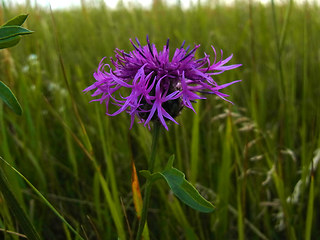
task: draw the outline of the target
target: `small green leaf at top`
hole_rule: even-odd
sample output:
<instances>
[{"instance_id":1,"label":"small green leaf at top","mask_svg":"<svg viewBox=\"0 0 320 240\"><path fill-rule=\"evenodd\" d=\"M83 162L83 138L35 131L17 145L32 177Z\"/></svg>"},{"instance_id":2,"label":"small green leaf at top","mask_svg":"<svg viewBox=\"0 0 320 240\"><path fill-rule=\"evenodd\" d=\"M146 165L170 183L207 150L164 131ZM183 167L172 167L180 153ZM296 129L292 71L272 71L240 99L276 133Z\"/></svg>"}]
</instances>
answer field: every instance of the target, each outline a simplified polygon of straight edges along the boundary
<instances>
[{"instance_id":1,"label":"small green leaf at top","mask_svg":"<svg viewBox=\"0 0 320 240\"><path fill-rule=\"evenodd\" d=\"M166 165L165 170L169 170L169 169L173 168L173 164L175 157L175 155L171 155Z\"/></svg>"},{"instance_id":2,"label":"small green leaf at top","mask_svg":"<svg viewBox=\"0 0 320 240\"><path fill-rule=\"evenodd\" d=\"M162 175L158 172L151 174L150 171L146 170L140 170L139 173L148 180L153 183L154 182L157 180L162 178Z\"/></svg>"},{"instance_id":3,"label":"small green leaf at top","mask_svg":"<svg viewBox=\"0 0 320 240\"><path fill-rule=\"evenodd\" d=\"M15 96L12 92L9 87L7 87L1 80L0 82L0 97L8 107L10 107L16 114L21 115L22 113L22 109L18 101Z\"/></svg>"},{"instance_id":4,"label":"small green leaf at top","mask_svg":"<svg viewBox=\"0 0 320 240\"><path fill-rule=\"evenodd\" d=\"M28 14L23 14L18 16L17 16L8 21L3 25L1 26L10 26L15 25L20 26L24 23L28 16Z\"/></svg>"},{"instance_id":5,"label":"small green leaf at top","mask_svg":"<svg viewBox=\"0 0 320 240\"><path fill-rule=\"evenodd\" d=\"M144 177L147 179L151 179L152 175L150 171L146 170L140 170L139 173Z\"/></svg>"}]
</instances>

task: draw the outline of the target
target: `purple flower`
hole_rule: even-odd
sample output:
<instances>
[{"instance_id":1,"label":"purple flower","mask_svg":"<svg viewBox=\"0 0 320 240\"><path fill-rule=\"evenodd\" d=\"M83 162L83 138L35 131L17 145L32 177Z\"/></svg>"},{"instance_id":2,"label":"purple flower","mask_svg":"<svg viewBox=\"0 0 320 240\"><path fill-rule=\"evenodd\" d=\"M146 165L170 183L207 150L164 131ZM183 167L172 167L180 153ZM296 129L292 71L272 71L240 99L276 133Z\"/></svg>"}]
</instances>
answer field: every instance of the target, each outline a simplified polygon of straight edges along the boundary
<instances>
[{"instance_id":1,"label":"purple flower","mask_svg":"<svg viewBox=\"0 0 320 240\"><path fill-rule=\"evenodd\" d=\"M214 62L210 63L209 55L205 53L203 58L196 59L194 54L201 45L197 45L188 53L189 47L184 48L185 41L180 48L175 50L174 54L171 60L169 58L169 38L162 51L158 51L153 43L152 45L147 36L147 45L142 46L136 38L136 45L130 38L130 41L134 48L131 52L127 53L119 49L115 49L115 59L111 58L111 62L114 67L104 63L104 57L101 61L97 70L93 75L97 81L83 91L95 90L91 97L99 96L99 98L92 100L106 103L106 115L114 116L124 111L130 114L131 118L131 129L134 122L135 116L146 126L152 121L159 121L168 131L167 120L177 123L174 118L179 115L180 111L184 106L196 112L191 104L198 99L206 99L203 94L214 94L227 101L228 95L220 92L220 90L240 80L220 85L218 85L211 77L241 66L241 64L224 66L231 60L232 55L223 60L222 57L223 53L221 49L221 59L217 61L215 48L211 46L215 55ZM113 113L109 113L108 107L110 102L120 108Z\"/></svg>"}]
</instances>

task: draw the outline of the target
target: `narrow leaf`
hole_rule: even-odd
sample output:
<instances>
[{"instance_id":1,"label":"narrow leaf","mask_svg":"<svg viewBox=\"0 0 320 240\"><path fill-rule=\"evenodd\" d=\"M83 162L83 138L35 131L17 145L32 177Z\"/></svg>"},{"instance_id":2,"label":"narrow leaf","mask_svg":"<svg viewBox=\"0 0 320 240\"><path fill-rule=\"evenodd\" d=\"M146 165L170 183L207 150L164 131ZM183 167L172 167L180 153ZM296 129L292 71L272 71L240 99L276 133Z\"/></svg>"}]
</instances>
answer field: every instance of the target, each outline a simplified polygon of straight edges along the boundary
<instances>
[{"instance_id":1,"label":"narrow leaf","mask_svg":"<svg viewBox=\"0 0 320 240\"><path fill-rule=\"evenodd\" d=\"M143 204L142 199L140 188L137 174L135 165L133 161L132 162L132 175L131 182L132 186L133 200L137 216L140 220L142 209Z\"/></svg>"},{"instance_id":2,"label":"narrow leaf","mask_svg":"<svg viewBox=\"0 0 320 240\"><path fill-rule=\"evenodd\" d=\"M0 97L16 114L20 115L22 114L22 110L20 105L18 101L10 89L1 81L0 82Z\"/></svg>"},{"instance_id":3,"label":"narrow leaf","mask_svg":"<svg viewBox=\"0 0 320 240\"><path fill-rule=\"evenodd\" d=\"M12 47L18 44L21 38L20 36L16 36L12 37L0 40L0 49Z\"/></svg>"},{"instance_id":4,"label":"narrow leaf","mask_svg":"<svg viewBox=\"0 0 320 240\"><path fill-rule=\"evenodd\" d=\"M138 219L142 218L141 217L143 205L143 202L141 194L139 182L137 174L135 165L133 161L132 162L132 184L133 200L134 204ZM148 240L150 239L149 234L148 226L147 222L145 222L145 226L142 233L143 237L144 240Z\"/></svg>"},{"instance_id":5,"label":"narrow leaf","mask_svg":"<svg viewBox=\"0 0 320 240\"><path fill-rule=\"evenodd\" d=\"M4 24L3 26L8 26L15 25L20 26L24 23L28 16L28 14L23 14L18 16L17 16L13 18Z\"/></svg>"},{"instance_id":6,"label":"narrow leaf","mask_svg":"<svg viewBox=\"0 0 320 240\"><path fill-rule=\"evenodd\" d=\"M33 31L31 31L22 27L18 26L3 26L5 27L0 27L0 40L12 37L19 35L24 35L33 33Z\"/></svg>"}]
</instances>

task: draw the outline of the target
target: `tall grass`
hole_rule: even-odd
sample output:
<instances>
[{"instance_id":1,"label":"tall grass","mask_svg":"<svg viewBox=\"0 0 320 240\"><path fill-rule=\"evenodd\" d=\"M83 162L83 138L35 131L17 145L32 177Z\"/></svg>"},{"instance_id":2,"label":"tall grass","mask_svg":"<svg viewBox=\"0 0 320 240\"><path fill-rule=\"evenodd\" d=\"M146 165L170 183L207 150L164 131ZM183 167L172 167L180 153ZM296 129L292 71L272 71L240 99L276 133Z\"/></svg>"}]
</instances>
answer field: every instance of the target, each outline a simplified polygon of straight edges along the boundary
<instances>
[{"instance_id":1,"label":"tall grass","mask_svg":"<svg viewBox=\"0 0 320 240\"><path fill-rule=\"evenodd\" d=\"M233 6L218 5L214 8L201 4L184 11L179 6L169 7L157 2L150 11L139 8L110 10L102 4L95 7L83 4L81 8L53 11L53 18L48 10L37 7L2 5L0 9L0 23L20 13L29 13L27 27L36 33L23 39L17 47L0 52L0 79L12 87L24 110L22 117L16 116L0 103L0 156L20 171L55 207L78 232L89 239L130 239L125 215L133 233L138 230L131 190L131 159L135 161L137 169L145 169L151 146L151 133L141 125L136 125L129 132L129 118L123 114L113 118L105 116L105 106L89 102L91 96L82 94L83 89L94 81L92 75L102 57L112 56L114 47L131 51L129 38L138 37L142 43L147 34L157 46L164 45L169 36L171 47L179 47L184 39L189 44L201 43L201 50L212 54L210 45L223 49L225 56L234 53L233 63L242 63L243 67L221 75L215 79L219 84L241 78L242 82L224 91L230 93L234 106L212 97L196 105L197 115L186 109L178 119L180 126L170 126L170 131L162 133L157 157L160 164L156 168L162 168L171 154L177 155L175 165L184 172L206 198L216 204L217 210L212 214L199 214L176 200L162 181L153 189L148 223L151 239L314 239L320 235L319 224L319 171L320 147L319 96L320 26L319 7L311 4L297 5L293 1L280 5L264 5L252 2L235 1ZM77 239L73 234L15 172L1 164L20 204L30 217L43 239ZM19 239L11 231L19 233L20 229L0 193L0 239ZM141 177L142 190L144 181Z\"/></svg>"}]
</instances>

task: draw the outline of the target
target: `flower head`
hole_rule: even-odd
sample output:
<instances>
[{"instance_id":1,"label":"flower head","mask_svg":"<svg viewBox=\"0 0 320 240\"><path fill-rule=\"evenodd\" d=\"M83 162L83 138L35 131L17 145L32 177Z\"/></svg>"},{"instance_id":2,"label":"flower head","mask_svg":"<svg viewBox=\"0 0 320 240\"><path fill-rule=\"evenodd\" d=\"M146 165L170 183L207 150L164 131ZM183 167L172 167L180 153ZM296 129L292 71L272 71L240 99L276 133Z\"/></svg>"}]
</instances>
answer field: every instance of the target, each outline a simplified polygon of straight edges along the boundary
<instances>
[{"instance_id":1,"label":"flower head","mask_svg":"<svg viewBox=\"0 0 320 240\"><path fill-rule=\"evenodd\" d=\"M115 59L111 58L111 62L113 68L108 64L104 63L105 58L102 59L97 70L93 75L96 82L84 90L85 92L96 89L92 96L93 97L99 96L99 98L91 100L106 104L106 115L114 116L124 111L130 114L131 118L131 128L136 116L145 126L149 125L150 121L158 121L168 130L166 122L169 120L177 124L175 118L184 106L196 112L191 104L198 99L206 99L203 94L214 94L227 101L228 95L220 92L220 90L240 80L220 85L218 85L211 77L241 66L241 64L224 66L231 60L232 55L223 60L222 57L223 53L221 49L221 59L217 61L215 48L211 46L215 55L213 64L210 61L209 56L205 52L203 58L196 59L194 54L201 45L196 45L193 49L189 51L189 47L184 48L185 41L181 47L176 49L170 61L169 55L169 39L161 51L157 50L154 44L151 44L147 36L147 45L142 46L137 38L135 44L130 38L130 41L134 48L131 52L127 53L119 49L115 49ZM109 113L109 102L120 108L113 113Z\"/></svg>"}]
</instances>

